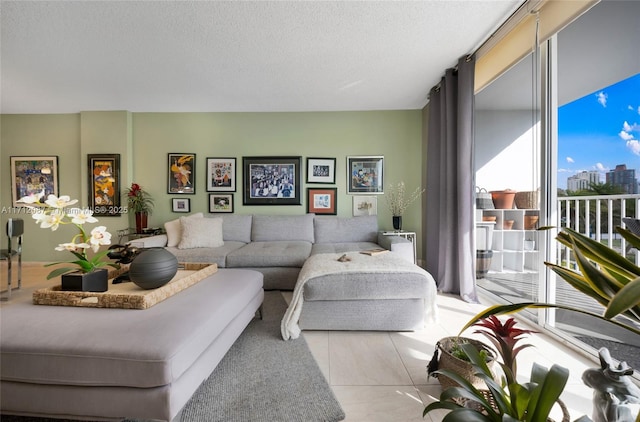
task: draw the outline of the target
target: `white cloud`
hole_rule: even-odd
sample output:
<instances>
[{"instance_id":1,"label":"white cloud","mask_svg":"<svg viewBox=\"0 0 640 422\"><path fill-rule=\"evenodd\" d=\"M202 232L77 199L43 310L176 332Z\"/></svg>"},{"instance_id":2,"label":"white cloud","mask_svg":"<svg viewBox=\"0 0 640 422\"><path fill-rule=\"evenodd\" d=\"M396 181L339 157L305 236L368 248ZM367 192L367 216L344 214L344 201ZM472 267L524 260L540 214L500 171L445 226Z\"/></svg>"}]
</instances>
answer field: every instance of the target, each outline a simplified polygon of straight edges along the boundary
<instances>
[{"instance_id":1,"label":"white cloud","mask_svg":"<svg viewBox=\"0 0 640 422\"><path fill-rule=\"evenodd\" d=\"M629 148L634 154L639 155L640 155L640 143L638 140L632 139L628 141L627 142L627 148Z\"/></svg>"},{"instance_id":2,"label":"white cloud","mask_svg":"<svg viewBox=\"0 0 640 422\"><path fill-rule=\"evenodd\" d=\"M596 169L597 170L601 172L606 172L609 170L601 163L596 163L595 167Z\"/></svg>"},{"instance_id":3,"label":"white cloud","mask_svg":"<svg viewBox=\"0 0 640 422\"><path fill-rule=\"evenodd\" d=\"M623 130L624 131L619 132L619 134L618 134L623 140L628 141L633 140L633 135L628 132Z\"/></svg>"},{"instance_id":4,"label":"white cloud","mask_svg":"<svg viewBox=\"0 0 640 422\"><path fill-rule=\"evenodd\" d=\"M567 155L566 160L569 163L573 163L575 162L573 158L568 156Z\"/></svg>"},{"instance_id":5,"label":"white cloud","mask_svg":"<svg viewBox=\"0 0 640 422\"><path fill-rule=\"evenodd\" d=\"M639 105L637 111L640 116L640 107Z\"/></svg>"},{"instance_id":6,"label":"white cloud","mask_svg":"<svg viewBox=\"0 0 640 422\"><path fill-rule=\"evenodd\" d=\"M634 109L632 105L628 105L628 110L634 111Z\"/></svg>"},{"instance_id":7,"label":"white cloud","mask_svg":"<svg viewBox=\"0 0 640 422\"><path fill-rule=\"evenodd\" d=\"M640 124L637 123L629 124L626 120L623 124L622 130L628 133L633 132L640 132Z\"/></svg>"},{"instance_id":8,"label":"white cloud","mask_svg":"<svg viewBox=\"0 0 640 422\"><path fill-rule=\"evenodd\" d=\"M603 107L607 107L606 106L608 95L601 91L597 94L596 95L598 103L600 103Z\"/></svg>"}]
</instances>

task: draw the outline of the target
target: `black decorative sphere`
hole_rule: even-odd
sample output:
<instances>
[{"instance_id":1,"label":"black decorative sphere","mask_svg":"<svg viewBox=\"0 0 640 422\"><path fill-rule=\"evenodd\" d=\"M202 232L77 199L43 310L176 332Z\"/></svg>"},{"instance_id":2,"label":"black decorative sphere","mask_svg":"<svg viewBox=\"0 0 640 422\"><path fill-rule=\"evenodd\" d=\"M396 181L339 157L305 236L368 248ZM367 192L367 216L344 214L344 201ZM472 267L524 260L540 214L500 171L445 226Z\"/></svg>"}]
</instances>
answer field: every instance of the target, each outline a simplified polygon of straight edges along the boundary
<instances>
[{"instance_id":1,"label":"black decorative sphere","mask_svg":"<svg viewBox=\"0 0 640 422\"><path fill-rule=\"evenodd\" d=\"M178 269L178 261L176 256L163 248L149 248L142 251L131 263L129 269L129 274L130 280L138 286L144 289L154 289L162 286L169 282L175 275Z\"/></svg>"}]
</instances>

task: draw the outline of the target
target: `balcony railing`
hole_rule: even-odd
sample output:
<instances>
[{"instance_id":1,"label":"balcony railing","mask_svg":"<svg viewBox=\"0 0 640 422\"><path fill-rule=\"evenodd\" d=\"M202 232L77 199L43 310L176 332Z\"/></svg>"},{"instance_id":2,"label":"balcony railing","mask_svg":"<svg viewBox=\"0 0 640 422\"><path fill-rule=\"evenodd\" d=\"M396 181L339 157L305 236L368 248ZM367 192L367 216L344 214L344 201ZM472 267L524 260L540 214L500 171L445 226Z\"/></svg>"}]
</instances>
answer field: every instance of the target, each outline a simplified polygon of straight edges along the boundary
<instances>
[{"instance_id":1,"label":"balcony railing","mask_svg":"<svg viewBox=\"0 0 640 422\"><path fill-rule=\"evenodd\" d=\"M634 260L638 264L640 256L636 251L632 252L627 247L626 241L616 232L615 227L620 226L625 227L623 217L640 218L640 194L623 194L617 195L571 196L558 198L558 218L557 227L569 227L600 242ZM558 257L562 259L567 257L565 250L565 254L560 253ZM636 257L631 257L631 253Z\"/></svg>"}]
</instances>

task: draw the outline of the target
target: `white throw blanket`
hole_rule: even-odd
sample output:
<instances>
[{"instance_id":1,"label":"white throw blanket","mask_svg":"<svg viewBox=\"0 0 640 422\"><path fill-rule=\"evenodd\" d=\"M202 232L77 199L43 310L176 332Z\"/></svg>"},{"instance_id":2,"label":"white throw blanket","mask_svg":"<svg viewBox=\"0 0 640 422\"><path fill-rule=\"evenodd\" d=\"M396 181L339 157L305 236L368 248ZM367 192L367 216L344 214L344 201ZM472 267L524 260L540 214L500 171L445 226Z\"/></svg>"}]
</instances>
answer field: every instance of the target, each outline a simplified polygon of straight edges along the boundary
<instances>
[{"instance_id":1,"label":"white throw blanket","mask_svg":"<svg viewBox=\"0 0 640 422\"><path fill-rule=\"evenodd\" d=\"M286 311L281 323L281 332L284 340L295 339L299 337L301 331L298 324L303 306L303 292L305 284L310 280L314 278L331 274L357 273L415 273L423 275L430 281L428 296L425 300L425 322L433 322L437 321L436 286L432 276L422 268L407 261L391 252L372 256L367 255L356 252L350 252L346 255L352 260L344 262L337 261L342 254L331 253L314 255L308 258L302 268L297 281L290 304Z\"/></svg>"}]
</instances>

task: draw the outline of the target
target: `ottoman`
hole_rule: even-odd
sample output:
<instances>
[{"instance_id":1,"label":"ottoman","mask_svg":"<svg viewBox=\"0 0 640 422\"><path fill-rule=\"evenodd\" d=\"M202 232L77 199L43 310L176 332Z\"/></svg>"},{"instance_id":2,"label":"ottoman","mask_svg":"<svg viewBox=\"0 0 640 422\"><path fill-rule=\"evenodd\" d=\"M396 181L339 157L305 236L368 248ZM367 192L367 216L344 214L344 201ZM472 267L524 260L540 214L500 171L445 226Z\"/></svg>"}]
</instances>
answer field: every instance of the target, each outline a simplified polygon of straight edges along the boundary
<instances>
[{"instance_id":1,"label":"ottoman","mask_svg":"<svg viewBox=\"0 0 640 422\"><path fill-rule=\"evenodd\" d=\"M0 350L0 409L2 413L96 420L132 418L170 421L176 417L203 380L207 378L251 320L262 303L264 296L262 274L251 270L222 269L149 309L141 310L34 305L28 296L2 307Z\"/></svg>"},{"instance_id":2,"label":"ottoman","mask_svg":"<svg viewBox=\"0 0 640 422\"><path fill-rule=\"evenodd\" d=\"M337 260L342 254L319 254L311 256L305 263L301 271L293 294L292 301L283 320L282 329L283 338L297 338L301 329L314 330L357 330L408 331L424 328L426 323L435 322L437 318L436 285L432 276L422 268L391 252L371 256L355 252L346 254L350 261L341 262Z\"/></svg>"}]
</instances>

